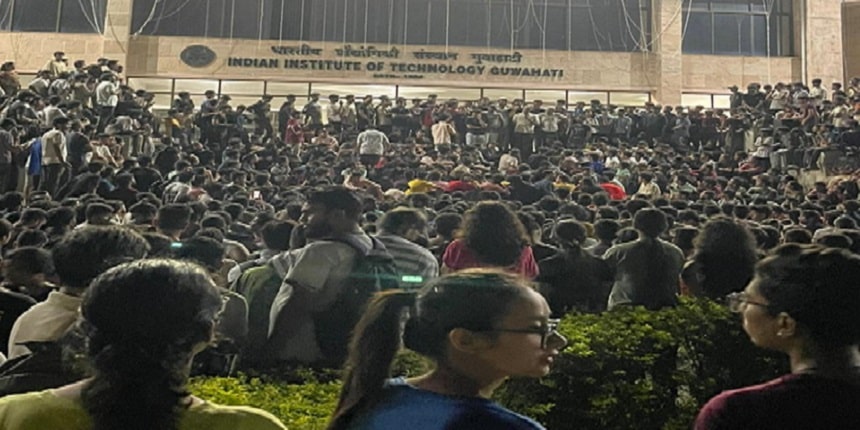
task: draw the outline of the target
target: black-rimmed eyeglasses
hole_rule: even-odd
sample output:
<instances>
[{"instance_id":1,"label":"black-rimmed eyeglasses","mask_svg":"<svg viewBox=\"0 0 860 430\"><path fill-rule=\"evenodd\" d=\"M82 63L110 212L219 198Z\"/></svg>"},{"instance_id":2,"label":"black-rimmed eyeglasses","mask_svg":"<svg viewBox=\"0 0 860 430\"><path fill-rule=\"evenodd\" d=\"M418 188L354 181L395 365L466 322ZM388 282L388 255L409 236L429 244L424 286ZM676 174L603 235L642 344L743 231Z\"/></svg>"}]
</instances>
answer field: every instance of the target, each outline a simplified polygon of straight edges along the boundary
<instances>
[{"instance_id":1,"label":"black-rimmed eyeglasses","mask_svg":"<svg viewBox=\"0 0 860 430\"><path fill-rule=\"evenodd\" d=\"M506 329L500 328L482 331L489 332L511 333L532 334L536 334L541 335L541 348L546 349L550 338L555 337L564 341L565 346L567 343L566 339L557 331L560 323L560 319L549 319L546 324L541 327L530 328L526 329Z\"/></svg>"},{"instance_id":2,"label":"black-rimmed eyeglasses","mask_svg":"<svg viewBox=\"0 0 860 430\"><path fill-rule=\"evenodd\" d=\"M748 295L744 292L735 292L727 295L725 299L727 304L730 311L734 313L741 313L745 309L746 305L760 306L768 309L770 305L763 303L753 301L749 300Z\"/></svg>"}]
</instances>

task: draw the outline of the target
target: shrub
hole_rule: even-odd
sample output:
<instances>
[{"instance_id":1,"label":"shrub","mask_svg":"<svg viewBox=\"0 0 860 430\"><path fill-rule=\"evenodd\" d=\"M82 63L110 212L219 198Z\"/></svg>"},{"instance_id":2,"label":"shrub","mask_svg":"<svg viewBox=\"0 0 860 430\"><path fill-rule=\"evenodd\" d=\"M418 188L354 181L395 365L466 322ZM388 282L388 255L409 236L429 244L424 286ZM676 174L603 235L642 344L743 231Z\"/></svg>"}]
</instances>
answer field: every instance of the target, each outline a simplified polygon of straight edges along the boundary
<instances>
[{"instance_id":1,"label":"shrub","mask_svg":"<svg viewBox=\"0 0 860 430\"><path fill-rule=\"evenodd\" d=\"M498 394L498 399L509 407L536 418L552 429L572 428L591 429L689 429L697 411L709 398L723 390L758 383L787 372L785 361L752 345L743 331L737 316L730 313L725 307L710 301L683 300L680 306L655 312L639 308L629 308L600 315L570 315L563 320L560 330L568 339L570 344L556 362L552 373L542 380L518 380L509 382Z\"/></svg>"},{"instance_id":2,"label":"shrub","mask_svg":"<svg viewBox=\"0 0 860 430\"><path fill-rule=\"evenodd\" d=\"M231 406L242 405L253 406L267 411L278 417L290 430L323 430L336 404L340 388L339 382L320 382L311 380L299 385L264 381L258 378L239 377L237 378L194 378L190 385L191 392L204 399L218 404Z\"/></svg>"},{"instance_id":3,"label":"shrub","mask_svg":"<svg viewBox=\"0 0 860 430\"><path fill-rule=\"evenodd\" d=\"M685 300L677 307L654 312L639 308L629 308L598 315L569 314L562 322L559 331L569 339L570 345L555 362L553 373L541 380L512 380L497 392L497 400L508 407L535 418L551 429L630 429L661 430L689 429L699 408L709 399L723 390L759 383L787 372L787 360L761 350L752 345L743 331L738 318L721 305L711 301ZM194 379L191 391L207 400L226 405L250 405L269 411L278 417L292 430L323 429L336 404L340 387L335 370L268 369L257 377ZM410 351L400 354L393 367L394 375L416 376L430 370L427 361Z\"/></svg>"}]
</instances>

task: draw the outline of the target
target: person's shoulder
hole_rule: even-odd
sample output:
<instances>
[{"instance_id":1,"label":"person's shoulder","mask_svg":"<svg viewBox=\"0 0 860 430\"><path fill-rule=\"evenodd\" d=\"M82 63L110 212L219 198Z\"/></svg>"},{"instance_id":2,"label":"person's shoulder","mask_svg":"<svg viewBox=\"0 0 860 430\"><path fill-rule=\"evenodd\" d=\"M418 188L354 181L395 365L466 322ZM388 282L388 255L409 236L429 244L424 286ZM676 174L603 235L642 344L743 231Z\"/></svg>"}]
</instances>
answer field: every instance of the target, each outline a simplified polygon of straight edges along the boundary
<instances>
[{"instance_id":1,"label":"person's shoulder","mask_svg":"<svg viewBox=\"0 0 860 430\"><path fill-rule=\"evenodd\" d=\"M471 410L465 412L458 418L454 420L449 428L453 428L457 429L462 428L501 428L513 430L545 430L543 426L530 418L516 413L506 409L494 403L490 403L483 408L470 408ZM460 420L463 424L461 427Z\"/></svg>"},{"instance_id":2,"label":"person's shoulder","mask_svg":"<svg viewBox=\"0 0 860 430\"><path fill-rule=\"evenodd\" d=\"M279 419L272 414L263 410L251 407L243 406L224 406L207 402L203 405L190 411L209 418L214 418L210 423L207 419L207 430L233 429L238 430L277 430L286 429Z\"/></svg>"}]
</instances>

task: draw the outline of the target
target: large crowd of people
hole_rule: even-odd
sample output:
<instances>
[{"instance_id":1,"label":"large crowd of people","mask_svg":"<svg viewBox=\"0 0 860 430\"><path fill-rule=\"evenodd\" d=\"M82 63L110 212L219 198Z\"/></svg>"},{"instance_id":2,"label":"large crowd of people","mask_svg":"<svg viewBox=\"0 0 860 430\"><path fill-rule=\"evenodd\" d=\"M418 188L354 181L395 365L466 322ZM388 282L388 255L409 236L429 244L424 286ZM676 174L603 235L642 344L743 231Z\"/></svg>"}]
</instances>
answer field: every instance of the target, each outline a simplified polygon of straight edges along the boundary
<instances>
[{"instance_id":1,"label":"large crowd of people","mask_svg":"<svg viewBox=\"0 0 860 430\"><path fill-rule=\"evenodd\" d=\"M9 359L0 369L0 395L48 390L0 399L0 429L112 428L283 428L272 416L249 408L220 408L185 392L189 372L229 374L238 367L265 368L273 364L345 366L344 387L330 429L397 429L404 420L422 429L541 428L486 399L509 376L541 377L567 342L556 330L558 319L570 312L599 313L631 305L657 309L676 305L681 295L723 299L741 313L753 343L789 354L794 375L763 386L724 394L706 405L696 425L701 429L739 428L756 421L756 428L796 428L804 420L760 412L790 401L798 412L813 393L831 428L856 428L860 421L850 403L860 399L860 337L851 311L860 305L855 283L860 282L860 181L850 162L860 140L860 79L825 89L820 81L732 88L730 110L648 105L632 106L528 100L449 100L330 95L326 104L314 93L302 107L292 95L276 110L267 94L251 106L232 106L229 95L208 91L202 101L180 92L167 112L154 112L153 94L124 85L122 65L110 59L69 62L59 51L31 83L22 84L11 61L0 66L0 352ZM436 363L432 373L413 379L387 379L390 363L401 343ZM93 365L90 374L71 369L66 351L79 348ZM801 175L807 170L825 170L828 180L804 186ZM845 170L833 171L832 158L843 159Z\"/></svg>"}]
</instances>

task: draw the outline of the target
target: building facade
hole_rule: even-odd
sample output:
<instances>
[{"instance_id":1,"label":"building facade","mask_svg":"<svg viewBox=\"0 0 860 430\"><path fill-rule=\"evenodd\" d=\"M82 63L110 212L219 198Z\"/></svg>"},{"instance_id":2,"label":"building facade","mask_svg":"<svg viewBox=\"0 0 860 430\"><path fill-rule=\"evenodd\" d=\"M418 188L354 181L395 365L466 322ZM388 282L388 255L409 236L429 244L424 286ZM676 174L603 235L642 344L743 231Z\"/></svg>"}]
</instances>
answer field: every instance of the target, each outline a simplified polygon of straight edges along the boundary
<instances>
[{"instance_id":1,"label":"building facade","mask_svg":"<svg viewBox=\"0 0 860 430\"><path fill-rule=\"evenodd\" d=\"M852 12L860 0L295 0L0 0L0 60L14 60L22 74L37 72L57 49L65 51L71 60L105 57L120 60L132 86L155 92L162 107L180 90L197 95L211 89L233 96L235 103L252 102L262 94L307 96L311 93L423 97L433 92L441 98L476 99L480 96L574 101L598 99L618 105L641 104L649 100L665 104L727 106L730 85L803 81L821 78L826 84L845 81L847 72L860 73L854 26L842 24L857 19Z\"/></svg>"}]
</instances>

